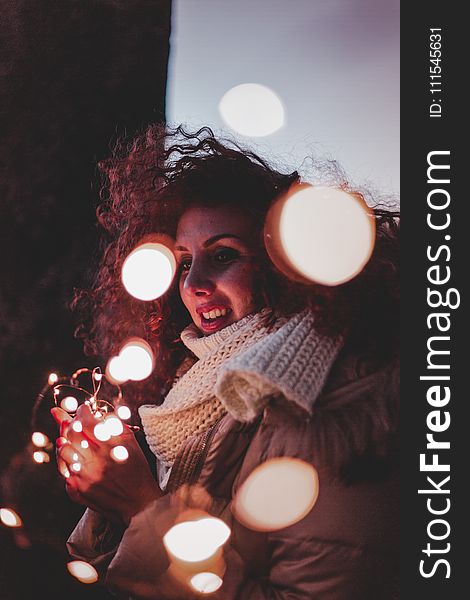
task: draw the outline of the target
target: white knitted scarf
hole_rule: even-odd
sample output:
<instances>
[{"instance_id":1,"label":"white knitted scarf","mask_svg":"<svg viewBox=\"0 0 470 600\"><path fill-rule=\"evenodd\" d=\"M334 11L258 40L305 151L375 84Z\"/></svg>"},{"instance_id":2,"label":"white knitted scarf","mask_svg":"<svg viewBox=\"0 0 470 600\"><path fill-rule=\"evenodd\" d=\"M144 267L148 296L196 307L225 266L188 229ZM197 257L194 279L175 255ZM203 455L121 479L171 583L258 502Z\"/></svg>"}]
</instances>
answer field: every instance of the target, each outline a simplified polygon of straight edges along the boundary
<instances>
[{"instance_id":1,"label":"white knitted scarf","mask_svg":"<svg viewBox=\"0 0 470 600\"><path fill-rule=\"evenodd\" d=\"M271 309L263 309L209 336L203 337L195 325L190 325L181 334L182 341L199 359L173 386L161 406L145 405L140 407L139 412L148 443L155 455L165 467L170 467L184 444L189 438L205 431L228 411L239 421L249 421L256 417L264 407L269 397L281 395L301 408L309 412L323 385L342 344L342 340L320 336L313 327L314 316L308 309L288 319L280 318L273 320Z\"/></svg>"}]
</instances>

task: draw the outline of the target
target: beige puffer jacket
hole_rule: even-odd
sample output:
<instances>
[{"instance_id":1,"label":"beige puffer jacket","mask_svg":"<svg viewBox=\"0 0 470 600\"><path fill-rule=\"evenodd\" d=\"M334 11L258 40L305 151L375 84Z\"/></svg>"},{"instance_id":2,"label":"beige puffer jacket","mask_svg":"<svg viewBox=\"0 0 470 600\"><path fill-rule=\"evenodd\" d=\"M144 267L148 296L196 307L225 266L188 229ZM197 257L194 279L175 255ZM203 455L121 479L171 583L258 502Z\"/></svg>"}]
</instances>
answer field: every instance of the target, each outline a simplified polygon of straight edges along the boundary
<instances>
[{"instance_id":1,"label":"beige puffer jacket","mask_svg":"<svg viewBox=\"0 0 470 600\"><path fill-rule=\"evenodd\" d=\"M178 516L174 493L182 483L203 485L213 498L211 512L228 522L233 533L224 550L226 569L221 588L210 596L216 600L285 600L290 599L351 600L384 600L397 598L399 511L397 446L399 394L398 365L394 363L375 370L343 351L331 373L326 386L309 416L297 414L280 400L272 401L255 422L243 425L226 414L207 434L190 439L174 465L168 488L172 490L134 517L125 532L113 530L100 515L88 509L67 542L71 554L94 564L102 574L102 581L121 598L158 600L202 597L175 581L168 573L169 562L161 539ZM249 530L233 518L230 509L231 500L241 484L256 466L270 458L280 456L300 458L314 465L319 475L319 498L310 513L296 524L274 532L262 533Z\"/></svg>"}]
</instances>

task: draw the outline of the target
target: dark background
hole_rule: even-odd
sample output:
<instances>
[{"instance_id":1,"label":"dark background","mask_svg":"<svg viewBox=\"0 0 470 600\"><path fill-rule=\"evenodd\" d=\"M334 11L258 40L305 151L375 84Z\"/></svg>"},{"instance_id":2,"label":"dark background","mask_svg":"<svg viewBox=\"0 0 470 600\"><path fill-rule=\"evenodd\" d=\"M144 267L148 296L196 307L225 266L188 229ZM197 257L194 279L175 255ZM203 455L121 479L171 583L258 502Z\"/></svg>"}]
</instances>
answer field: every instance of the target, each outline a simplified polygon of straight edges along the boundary
<instances>
[{"instance_id":1,"label":"dark background","mask_svg":"<svg viewBox=\"0 0 470 600\"><path fill-rule=\"evenodd\" d=\"M34 400L52 370L67 375L80 366L92 366L82 353L81 344L72 337L76 322L67 306L75 286L84 285L93 270L98 241L95 212L99 191L96 162L108 155L116 136L142 128L147 122L164 120L171 9L171 0L10 0L2 3L0 90L1 97L0 254L0 469L1 475L0 506L13 506L22 517L25 525L20 532L0 526L0 599L59 598L107 598L109 594L99 587L79 584L65 572L64 542L82 510L67 499L53 462L37 466L32 460L30 417ZM39 413L40 429L54 439L56 435L47 405Z\"/></svg>"}]
</instances>

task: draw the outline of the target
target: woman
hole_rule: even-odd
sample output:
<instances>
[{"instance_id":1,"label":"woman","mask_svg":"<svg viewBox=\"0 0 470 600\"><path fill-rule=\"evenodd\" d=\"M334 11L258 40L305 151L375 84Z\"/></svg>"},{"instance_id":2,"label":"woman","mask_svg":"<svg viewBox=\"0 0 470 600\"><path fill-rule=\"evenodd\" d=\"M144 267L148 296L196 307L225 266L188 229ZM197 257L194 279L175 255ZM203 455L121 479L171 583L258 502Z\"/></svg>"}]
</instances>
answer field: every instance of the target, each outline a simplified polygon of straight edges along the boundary
<instances>
[{"instance_id":1,"label":"woman","mask_svg":"<svg viewBox=\"0 0 470 600\"><path fill-rule=\"evenodd\" d=\"M180 517L182 509L194 508L222 518L231 526L232 535L224 550L223 584L213 597L226 599L263 598L381 599L396 597L398 527L397 456L398 403L397 348L398 214L376 209L377 244L369 264L352 282L333 288L291 282L270 263L263 245L262 230L266 213L275 199L299 179L298 174L282 175L253 154L230 143L217 140L208 128L194 134L151 127L128 148L101 166L107 177L109 194L98 216L111 236L94 289L78 298L77 305L92 305L95 313L86 338L90 350L110 357L128 335L145 335L157 355L157 373L134 391L147 441L157 460L157 484L133 434L127 431L111 445L124 444L131 455L120 465L109 458L111 442L99 442L92 433L96 420L85 405L76 414L83 431L75 431L61 409L53 409L62 426L58 457L70 496L89 507L68 542L71 553L96 565L108 587L124 598L187 598L198 595L172 574L161 538ZM255 468L268 459L286 456L312 463L319 476L320 493L313 509L299 522L275 531L261 532L248 529L232 516L231 505L238 489ZM174 286L160 301L143 304L126 296L118 279L123 260L141 238L153 231L173 236L178 271ZM80 471L71 469L78 459Z\"/></svg>"}]
</instances>

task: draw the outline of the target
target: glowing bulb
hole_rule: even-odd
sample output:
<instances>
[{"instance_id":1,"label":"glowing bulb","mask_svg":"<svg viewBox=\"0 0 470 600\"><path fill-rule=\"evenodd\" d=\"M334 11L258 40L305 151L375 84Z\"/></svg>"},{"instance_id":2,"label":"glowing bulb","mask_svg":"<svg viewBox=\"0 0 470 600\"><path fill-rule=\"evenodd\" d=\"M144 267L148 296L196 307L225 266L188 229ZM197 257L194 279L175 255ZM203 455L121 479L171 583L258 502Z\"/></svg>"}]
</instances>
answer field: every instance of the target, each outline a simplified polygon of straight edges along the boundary
<instances>
[{"instance_id":1,"label":"glowing bulb","mask_svg":"<svg viewBox=\"0 0 470 600\"><path fill-rule=\"evenodd\" d=\"M63 475L65 478L69 478L70 476L70 472L66 467L63 471Z\"/></svg>"},{"instance_id":2,"label":"glowing bulb","mask_svg":"<svg viewBox=\"0 0 470 600\"><path fill-rule=\"evenodd\" d=\"M51 386L58 382L58 375L55 373L50 373L48 377L48 384Z\"/></svg>"},{"instance_id":3,"label":"glowing bulb","mask_svg":"<svg viewBox=\"0 0 470 600\"><path fill-rule=\"evenodd\" d=\"M120 359L124 363L128 379L135 381L140 381L147 378L152 373L154 366L153 354L149 345L144 340L136 339L125 344L120 352Z\"/></svg>"},{"instance_id":4,"label":"glowing bulb","mask_svg":"<svg viewBox=\"0 0 470 600\"><path fill-rule=\"evenodd\" d=\"M109 440L111 437L111 435L108 430L105 423L103 422L99 422L94 428L94 434L97 439L104 442Z\"/></svg>"},{"instance_id":5,"label":"glowing bulb","mask_svg":"<svg viewBox=\"0 0 470 600\"><path fill-rule=\"evenodd\" d=\"M79 457L77 453L73 453L72 456L72 460L74 461L78 461L79 459Z\"/></svg>"},{"instance_id":6,"label":"glowing bulb","mask_svg":"<svg viewBox=\"0 0 470 600\"><path fill-rule=\"evenodd\" d=\"M12 509L8 508L0 508L0 520L5 526L9 527L13 527L13 528L22 526L22 521L18 514Z\"/></svg>"},{"instance_id":7,"label":"glowing bulb","mask_svg":"<svg viewBox=\"0 0 470 600\"><path fill-rule=\"evenodd\" d=\"M247 83L233 87L224 94L219 104L219 111L226 124L238 133L247 136L260 137L270 135L281 128L285 121L284 109L281 101L274 91L267 87L259 84Z\"/></svg>"},{"instance_id":8,"label":"glowing bulb","mask_svg":"<svg viewBox=\"0 0 470 600\"><path fill-rule=\"evenodd\" d=\"M80 421L74 420L72 423L72 428L75 432L79 433L82 432L83 428L82 422Z\"/></svg>"},{"instance_id":9,"label":"glowing bulb","mask_svg":"<svg viewBox=\"0 0 470 600\"><path fill-rule=\"evenodd\" d=\"M103 375L101 374L103 373L94 373L94 379L97 381L101 381Z\"/></svg>"},{"instance_id":10,"label":"glowing bulb","mask_svg":"<svg viewBox=\"0 0 470 600\"><path fill-rule=\"evenodd\" d=\"M78 462L73 462L71 466L72 470L76 472L80 472L81 468L81 464Z\"/></svg>"},{"instance_id":11,"label":"glowing bulb","mask_svg":"<svg viewBox=\"0 0 470 600\"><path fill-rule=\"evenodd\" d=\"M301 460L292 458L276 458L268 461L256 468L243 483L237 493L232 507L235 517L245 526L258 531L272 531L289 526L304 518L313 507L318 497L319 490L318 475L313 466Z\"/></svg>"},{"instance_id":12,"label":"glowing bulb","mask_svg":"<svg viewBox=\"0 0 470 600\"><path fill-rule=\"evenodd\" d=\"M139 246L130 253L124 262L121 275L123 284L128 293L138 299L146 301L154 300L164 294L170 286L176 269L176 262L173 254L165 245L158 243L146 243Z\"/></svg>"},{"instance_id":13,"label":"glowing bulb","mask_svg":"<svg viewBox=\"0 0 470 600\"><path fill-rule=\"evenodd\" d=\"M230 535L230 529L222 520L211 517L207 517L194 521L187 521L173 526L165 535L163 539L166 549L174 556L178 559L189 562L198 562L209 558L226 542Z\"/></svg>"},{"instance_id":14,"label":"glowing bulb","mask_svg":"<svg viewBox=\"0 0 470 600\"><path fill-rule=\"evenodd\" d=\"M82 583L89 584L95 583L98 579L98 574L95 568L87 562L79 560L75 560L68 563L67 568L70 574Z\"/></svg>"},{"instance_id":15,"label":"glowing bulb","mask_svg":"<svg viewBox=\"0 0 470 600\"><path fill-rule=\"evenodd\" d=\"M107 364L106 371L107 378L113 383L122 383L128 380L127 374L125 366L124 361L122 361L120 356L115 356L110 358Z\"/></svg>"},{"instance_id":16,"label":"glowing bulb","mask_svg":"<svg viewBox=\"0 0 470 600\"><path fill-rule=\"evenodd\" d=\"M67 396L61 401L60 406L62 409L68 412L72 413L76 412L76 411L78 407L78 401L75 397L71 396Z\"/></svg>"},{"instance_id":17,"label":"glowing bulb","mask_svg":"<svg viewBox=\"0 0 470 600\"><path fill-rule=\"evenodd\" d=\"M114 416L109 416L104 421L106 425L108 431L111 436L118 436L122 434L124 429L121 421L118 417Z\"/></svg>"},{"instance_id":18,"label":"glowing bulb","mask_svg":"<svg viewBox=\"0 0 470 600\"><path fill-rule=\"evenodd\" d=\"M200 593L205 594L209 594L214 592L220 588L223 582L223 581L219 576L214 573L206 572L202 572L195 575L190 579L190 583L193 588Z\"/></svg>"},{"instance_id":19,"label":"glowing bulb","mask_svg":"<svg viewBox=\"0 0 470 600\"><path fill-rule=\"evenodd\" d=\"M120 419L123 420L127 420L131 417L131 413L130 409L126 406L122 405L117 408L117 413Z\"/></svg>"},{"instance_id":20,"label":"glowing bulb","mask_svg":"<svg viewBox=\"0 0 470 600\"><path fill-rule=\"evenodd\" d=\"M328 286L335 286L350 280L360 272L370 258L375 243L375 222L373 214L362 198L339 189L305 184L298 184L284 197L273 206L268 215L265 228L265 241L267 250L271 258L278 268L287 274Z\"/></svg>"},{"instance_id":21,"label":"glowing bulb","mask_svg":"<svg viewBox=\"0 0 470 600\"><path fill-rule=\"evenodd\" d=\"M35 451L33 454L33 460L37 463L41 464L42 463L47 463L51 460L49 456L46 452L42 451Z\"/></svg>"},{"instance_id":22,"label":"glowing bulb","mask_svg":"<svg viewBox=\"0 0 470 600\"><path fill-rule=\"evenodd\" d=\"M87 440L82 440L80 443L81 448L85 449L89 448L89 444Z\"/></svg>"},{"instance_id":23,"label":"glowing bulb","mask_svg":"<svg viewBox=\"0 0 470 600\"><path fill-rule=\"evenodd\" d=\"M122 462L126 461L129 455L128 451L125 446L120 445L116 446L111 450L110 454L113 459L117 462Z\"/></svg>"},{"instance_id":24,"label":"glowing bulb","mask_svg":"<svg viewBox=\"0 0 470 600\"><path fill-rule=\"evenodd\" d=\"M33 444L37 447L41 448L45 447L49 444L49 440L47 436L44 434L40 432L37 431L33 433L31 437Z\"/></svg>"}]
</instances>

